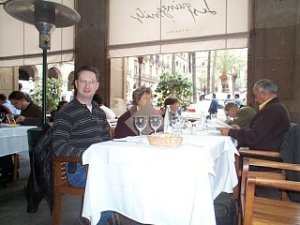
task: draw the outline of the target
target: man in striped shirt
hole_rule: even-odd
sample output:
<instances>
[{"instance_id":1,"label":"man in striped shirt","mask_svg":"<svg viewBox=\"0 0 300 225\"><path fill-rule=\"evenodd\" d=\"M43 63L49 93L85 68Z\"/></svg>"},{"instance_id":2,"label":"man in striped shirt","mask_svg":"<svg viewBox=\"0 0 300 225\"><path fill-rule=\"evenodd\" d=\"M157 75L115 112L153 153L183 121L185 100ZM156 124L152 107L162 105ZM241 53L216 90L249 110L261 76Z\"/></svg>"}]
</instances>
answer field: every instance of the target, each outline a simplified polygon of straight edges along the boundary
<instances>
[{"instance_id":1,"label":"man in striped shirt","mask_svg":"<svg viewBox=\"0 0 300 225\"><path fill-rule=\"evenodd\" d=\"M54 120L53 131L53 139L52 143L54 152L56 156L71 156L80 157L81 155L91 144L99 142L110 140L109 131L109 125L107 121L105 113L99 107L92 99L99 86L99 74L96 68L87 66L83 66L76 71L74 79L75 87L75 98L69 103L63 106L63 108L57 112ZM67 176L70 184L76 187L85 187L87 167L80 164L69 163L67 166Z\"/></svg>"}]
</instances>

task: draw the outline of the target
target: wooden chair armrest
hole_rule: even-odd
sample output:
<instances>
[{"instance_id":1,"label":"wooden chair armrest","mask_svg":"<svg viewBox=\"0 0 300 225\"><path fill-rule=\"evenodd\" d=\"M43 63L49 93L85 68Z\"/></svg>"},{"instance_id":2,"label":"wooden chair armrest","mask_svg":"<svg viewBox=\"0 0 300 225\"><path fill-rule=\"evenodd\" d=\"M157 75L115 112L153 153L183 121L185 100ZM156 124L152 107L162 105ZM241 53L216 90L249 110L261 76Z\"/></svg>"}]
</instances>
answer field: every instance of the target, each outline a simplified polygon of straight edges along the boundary
<instances>
[{"instance_id":1,"label":"wooden chair armrest","mask_svg":"<svg viewBox=\"0 0 300 225\"><path fill-rule=\"evenodd\" d=\"M285 170L295 171L300 172L300 165L298 164L293 164L280 162L272 161L257 159L249 158L245 158L244 161L244 167L248 166L247 165L259 167L271 168Z\"/></svg>"},{"instance_id":2,"label":"wooden chair armrest","mask_svg":"<svg viewBox=\"0 0 300 225\"><path fill-rule=\"evenodd\" d=\"M280 156L280 152L272 151L258 150L254 150L241 148L240 150L239 148L239 152L241 156L252 157L264 157L272 159L278 159L278 161L281 157Z\"/></svg>"},{"instance_id":3,"label":"wooden chair armrest","mask_svg":"<svg viewBox=\"0 0 300 225\"><path fill-rule=\"evenodd\" d=\"M252 177L249 177L247 181L247 185L253 183L258 186L261 186L274 188L300 192L300 182L284 180L272 179Z\"/></svg>"}]
</instances>

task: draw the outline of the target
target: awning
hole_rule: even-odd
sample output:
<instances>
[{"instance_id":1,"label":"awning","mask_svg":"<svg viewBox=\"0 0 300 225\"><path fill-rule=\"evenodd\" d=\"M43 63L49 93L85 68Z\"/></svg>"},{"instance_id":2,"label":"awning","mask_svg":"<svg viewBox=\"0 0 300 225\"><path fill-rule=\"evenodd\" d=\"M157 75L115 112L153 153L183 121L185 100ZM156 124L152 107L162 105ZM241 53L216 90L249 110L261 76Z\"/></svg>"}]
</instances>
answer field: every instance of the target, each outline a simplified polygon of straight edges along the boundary
<instances>
[{"instance_id":1,"label":"awning","mask_svg":"<svg viewBox=\"0 0 300 225\"><path fill-rule=\"evenodd\" d=\"M32 25L21 22L7 14L1 4L0 9L0 67L42 64L42 51L39 47L39 34L36 28ZM56 28L51 35L51 48L48 52L48 63L54 63L73 60L74 56L74 27L69 27L65 28ZM74 9L74 0L51 0L54 2L60 3Z\"/></svg>"},{"instance_id":2,"label":"awning","mask_svg":"<svg viewBox=\"0 0 300 225\"><path fill-rule=\"evenodd\" d=\"M117 57L180 52L238 48L244 48L248 46L249 26L249 16L250 4L249 0L150 0L109 0L109 57Z\"/></svg>"}]
</instances>

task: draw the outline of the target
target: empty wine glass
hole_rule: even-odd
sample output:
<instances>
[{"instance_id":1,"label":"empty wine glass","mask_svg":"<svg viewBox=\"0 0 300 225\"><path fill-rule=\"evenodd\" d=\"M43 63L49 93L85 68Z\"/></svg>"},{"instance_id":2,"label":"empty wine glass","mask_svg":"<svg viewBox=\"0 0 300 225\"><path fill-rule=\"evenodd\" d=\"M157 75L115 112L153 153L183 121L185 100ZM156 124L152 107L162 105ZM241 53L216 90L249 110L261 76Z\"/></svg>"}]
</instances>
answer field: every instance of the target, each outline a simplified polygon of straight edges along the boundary
<instances>
[{"instance_id":1,"label":"empty wine glass","mask_svg":"<svg viewBox=\"0 0 300 225\"><path fill-rule=\"evenodd\" d=\"M155 116L150 116L150 124L153 129L155 133L155 135L157 131L160 126L161 126L162 122L162 117L158 115L153 115Z\"/></svg>"},{"instance_id":2,"label":"empty wine glass","mask_svg":"<svg viewBox=\"0 0 300 225\"><path fill-rule=\"evenodd\" d=\"M135 125L139 132L139 135L142 135L142 131L146 128L147 124L147 117L145 116L136 116L135 118L134 116L134 121Z\"/></svg>"},{"instance_id":3,"label":"empty wine glass","mask_svg":"<svg viewBox=\"0 0 300 225\"><path fill-rule=\"evenodd\" d=\"M0 116L0 126L2 123L2 121L4 121L6 116L4 112L3 114L1 111Z\"/></svg>"}]
</instances>

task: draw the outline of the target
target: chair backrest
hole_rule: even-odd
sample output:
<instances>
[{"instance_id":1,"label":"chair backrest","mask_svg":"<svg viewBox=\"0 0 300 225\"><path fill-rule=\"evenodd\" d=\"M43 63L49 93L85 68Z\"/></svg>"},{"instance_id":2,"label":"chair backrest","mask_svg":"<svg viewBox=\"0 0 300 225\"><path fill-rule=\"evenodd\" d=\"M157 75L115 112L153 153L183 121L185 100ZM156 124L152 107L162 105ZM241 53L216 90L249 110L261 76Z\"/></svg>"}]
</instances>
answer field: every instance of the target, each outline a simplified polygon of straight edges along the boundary
<instances>
[{"instance_id":1,"label":"chair backrest","mask_svg":"<svg viewBox=\"0 0 300 225\"><path fill-rule=\"evenodd\" d=\"M84 192L84 188L81 188L73 187L68 183L66 173L66 163L70 162L75 163L79 162L80 158L68 157L55 157L52 159L53 181L53 200L52 221L52 225L60 225L61 223L62 203L62 196L65 194L69 194L74 195L83 196Z\"/></svg>"},{"instance_id":2,"label":"chair backrest","mask_svg":"<svg viewBox=\"0 0 300 225\"><path fill-rule=\"evenodd\" d=\"M244 205L243 210L244 214L243 225L262 224L300 224L299 217L300 209L299 205L292 202L284 200L263 198L255 196L255 192L256 186L260 186L279 189L281 190L300 191L300 183L293 181L288 181L284 179L277 179L274 177L270 177L254 175L248 176L247 174L250 166L269 168L287 171L291 171L300 172L300 165L278 162L254 159L245 159L244 165L249 165L243 169L243 177L247 177L247 181L245 184L246 192ZM252 220L255 216L255 222Z\"/></svg>"},{"instance_id":3,"label":"chair backrest","mask_svg":"<svg viewBox=\"0 0 300 225\"><path fill-rule=\"evenodd\" d=\"M35 146L40 138L44 131L43 128L39 127L35 128L32 128L27 130L28 143L29 147L29 151L32 151Z\"/></svg>"},{"instance_id":4,"label":"chair backrest","mask_svg":"<svg viewBox=\"0 0 300 225\"><path fill-rule=\"evenodd\" d=\"M72 162L75 163L79 162L80 160L79 158L71 157L54 157L52 166L53 170L53 180L54 190L54 194L58 192L59 193L68 194L79 195L83 195L85 189L81 188L74 187L68 184L66 173L66 163Z\"/></svg>"}]
</instances>

